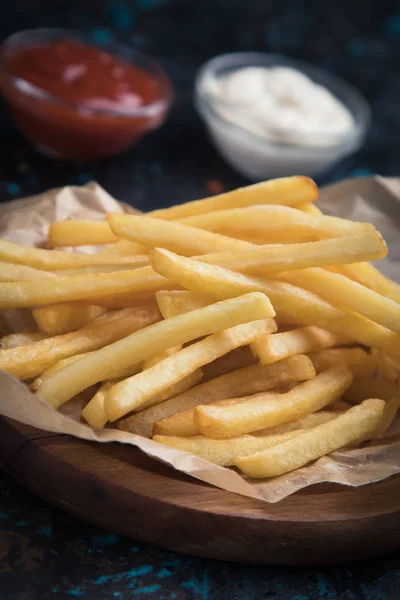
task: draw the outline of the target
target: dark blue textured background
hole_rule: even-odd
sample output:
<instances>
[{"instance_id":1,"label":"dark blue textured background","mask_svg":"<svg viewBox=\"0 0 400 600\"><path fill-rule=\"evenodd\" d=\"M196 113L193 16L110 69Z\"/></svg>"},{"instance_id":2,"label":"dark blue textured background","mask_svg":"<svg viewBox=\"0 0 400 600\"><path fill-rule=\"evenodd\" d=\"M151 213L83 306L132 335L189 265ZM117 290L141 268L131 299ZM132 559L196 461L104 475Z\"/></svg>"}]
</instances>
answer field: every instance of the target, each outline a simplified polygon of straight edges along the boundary
<instances>
[{"instance_id":1,"label":"dark blue textured background","mask_svg":"<svg viewBox=\"0 0 400 600\"><path fill-rule=\"evenodd\" d=\"M39 26L63 26L90 31L95 40L105 42L113 36L136 46L158 58L170 74L177 89L177 101L168 124L127 154L102 163L79 165L53 162L36 154L12 126L4 106L0 106L0 200L41 192L53 186L85 183L93 178L117 197L145 210L207 195L211 180L219 180L226 190L246 182L224 165L210 145L192 104L193 79L198 68L205 60L219 53L238 50L261 50L278 52L315 63L340 75L358 87L373 105L373 124L363 151L339 165L319 183L376 172L386 175L399 175L400 169L400 3L393 0L338 0L331 2L288 0L166 0L109 1L95 0L27 0L11 3L3 0L0 4L0 37L24 28ZM128 599L189 600L393 600L400 598L400 556L395 556L344 567L298 569L249 567L185 557L140 545L86 525L36 499L0 472L0 600L37 600L82 598L90 600Z\"/></svg>"}]
</instances>

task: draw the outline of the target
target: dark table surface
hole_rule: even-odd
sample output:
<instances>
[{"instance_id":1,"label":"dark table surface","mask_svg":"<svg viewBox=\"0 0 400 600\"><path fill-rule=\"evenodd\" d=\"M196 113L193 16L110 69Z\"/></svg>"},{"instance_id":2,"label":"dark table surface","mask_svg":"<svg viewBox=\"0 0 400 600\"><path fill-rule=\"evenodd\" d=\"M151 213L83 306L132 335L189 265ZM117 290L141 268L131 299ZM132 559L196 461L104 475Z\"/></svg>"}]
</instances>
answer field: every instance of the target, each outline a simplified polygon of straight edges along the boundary
<instances>
[{"instance_id":1,"label":"dark table surface","mask_svg":"<svg viewBox=\"0 0 400 600\"><path fill-rule=\"evenodd\" d=\"M52 161L37 154L15 130L3 105L0 110L1 141L0 148L0 199L5 200L37 193L51 187L69 184L79 185L94 179L118 198L145 210L208 195L215 185L228 189L247 183L227 167L212 148L192 104L193 79L197 69L207 59L222 52L241 50L272 51L307 60L341 75L360 89L372 104L373 123L363 150L334 168L319 183L378 172L384 175L398 175L400 152L400 4L394 1L338 0L334 3L286 1L200 0L75 1L27 0L13 3L0 2L0 35L4 37L13 31L34 26L65 26L90 31L97 41L116 37L140 48L158 58L171 75L177 90L177 101L168 123L130 152L106 162L80 165ZM362 563L337 567L291 569L244 566L182 556L135 543L87 525L35 498L0 471L0 600L36 600L82 598L90 600L143 598L189 600L321 600L393 600L400 597L400 556L396 555Z\"/></svg>"}]
</instances>

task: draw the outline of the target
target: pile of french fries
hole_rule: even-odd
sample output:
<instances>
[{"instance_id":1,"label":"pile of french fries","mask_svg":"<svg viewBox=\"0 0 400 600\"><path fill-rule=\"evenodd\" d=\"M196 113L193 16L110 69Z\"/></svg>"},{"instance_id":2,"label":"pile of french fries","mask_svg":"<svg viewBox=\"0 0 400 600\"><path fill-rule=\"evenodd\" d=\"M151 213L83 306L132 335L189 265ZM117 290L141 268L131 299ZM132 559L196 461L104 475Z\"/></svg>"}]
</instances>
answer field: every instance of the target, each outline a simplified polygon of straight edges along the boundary
<instances>
[{"instance_id":1,"label":"pile of french fries","mask_svg":"<svg viewBox=\"0 0 400 600\"><path fill-rule=\"evenodd\" d=\"M305 177L291 177L261 183L220 195L141 215L110 214L102 221L67 220L50 224L47 249L29 248L0 239L0 309L31 309L36 330L6 335L1 339L0 368L27 383L39 397L57 409L84 391L86 400L81 418L95 429L110 426L151 438L173 448L187 451L221 466L234 466L250 478L276 477L303 466L338 449L352 447L383 436L395 418L400 400L400 286L379 273L368 261L382 258L388 253L384 240L372 225L323 215L317 208L318 190L313 181ZM100 251L91 255L52 248L100 245Z\"/></svg>"}]
</instances>

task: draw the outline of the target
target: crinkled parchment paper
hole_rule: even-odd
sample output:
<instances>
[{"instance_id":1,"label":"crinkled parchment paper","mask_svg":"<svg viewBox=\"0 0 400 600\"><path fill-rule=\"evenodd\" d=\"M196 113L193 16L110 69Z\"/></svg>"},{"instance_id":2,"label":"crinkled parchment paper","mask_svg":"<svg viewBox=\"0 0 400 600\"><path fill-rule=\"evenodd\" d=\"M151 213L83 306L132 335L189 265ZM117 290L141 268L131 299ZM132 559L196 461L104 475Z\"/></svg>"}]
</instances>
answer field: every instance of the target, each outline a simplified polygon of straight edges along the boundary
<instances>
[{"instance_id":1,"label":"crinkled parchment paper","mask_svg":"<svg viewBox=\"0 0 400 600\"><path fill-rule=\"evenodd\" d=\"M358 486L378 481L400 472L400 428L398 422L390 429L388 438L375 445L349 451L337 452L295 472L273 479L254 483L241 477L236 471L213 465L206 461L185 452L166 447L143 437L114 429L107 429L95 431L79 421L79 413L73 411L73 404L62 413L54 410L30 392L26 386L5 373L0 372L0 414L43 430L71 435L96 442L119 442L138 447L147 454L183 472L220 488L268 502L276 502L300 489L321 482L334 482L351 486ZM123 207L95 183L82 187L69 187L50 191L39 196L2 204L0 210L0 237L28 245L39 245L45 242L48 224L55 220L71 218L102 218L105 212L122 211ZM389 257L380 262L379 266L385 274L400 282L400 180L376 178L355 179L332 185L322 190L319 204L325 213L355 220L372 222L382 233L389 245ZM5 328L28 328L29 318L21 325L20 312L6 311Z\"/></svg>"}]
</instances>

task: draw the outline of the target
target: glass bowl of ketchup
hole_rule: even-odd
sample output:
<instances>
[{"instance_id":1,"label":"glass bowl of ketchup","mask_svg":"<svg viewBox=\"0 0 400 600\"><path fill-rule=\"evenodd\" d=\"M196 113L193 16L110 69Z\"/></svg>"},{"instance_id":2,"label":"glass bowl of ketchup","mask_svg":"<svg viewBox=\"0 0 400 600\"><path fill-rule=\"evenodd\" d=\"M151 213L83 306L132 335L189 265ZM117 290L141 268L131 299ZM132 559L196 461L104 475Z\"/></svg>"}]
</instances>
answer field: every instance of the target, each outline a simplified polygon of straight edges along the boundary
<instances>
[{"instance_id":1,"label":"glass bowl of ketchup","mask_svg":"<svg viewBox=\"0 0 400 600\"><path fill-rule=\"evenodd\" d=\"M169 78L157 62L144 54L119 43L111 42L105 47L96 45L84 34L62 29L36 29L15 33L5 40L0 51L0 88L17 126L40 151L54 158L82 161L99 159L119 153L132 146L148 132L157 128L165 121L173 100L173 88Z\"/></svg>"}]
</instances>

